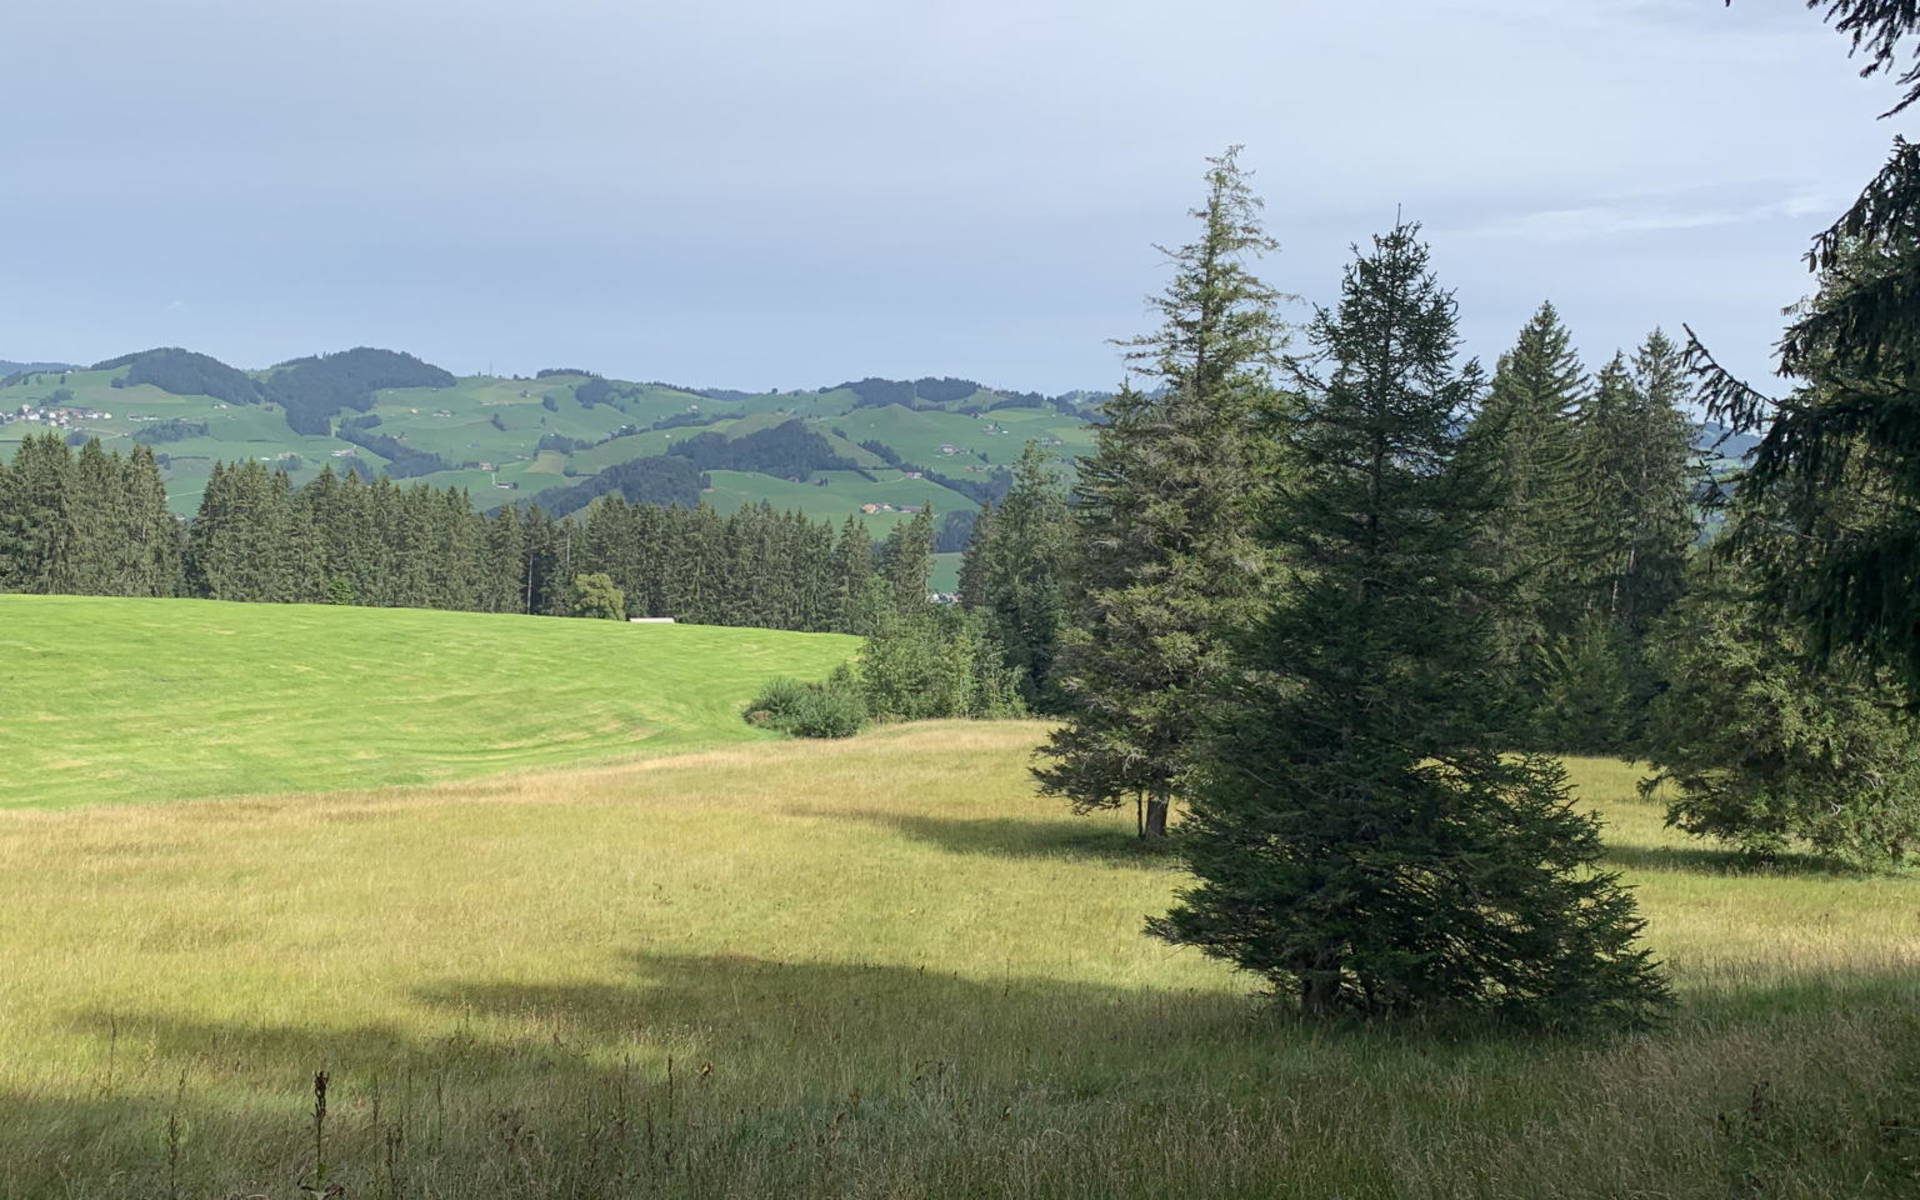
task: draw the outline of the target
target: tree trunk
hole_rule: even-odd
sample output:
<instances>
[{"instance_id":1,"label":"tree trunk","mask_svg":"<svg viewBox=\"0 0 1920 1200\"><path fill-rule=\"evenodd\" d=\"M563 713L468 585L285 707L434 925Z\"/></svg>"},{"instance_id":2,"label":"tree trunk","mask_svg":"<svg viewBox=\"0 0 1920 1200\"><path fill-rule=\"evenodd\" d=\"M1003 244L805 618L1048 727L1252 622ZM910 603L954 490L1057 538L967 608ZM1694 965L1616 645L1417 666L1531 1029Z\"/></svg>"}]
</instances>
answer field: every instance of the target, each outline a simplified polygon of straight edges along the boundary
<instances>
[{"instance_id":1,"label":"tree trunk","mask_svg":"<svg viewBox=\"0 0 1920 1200\"><path fill-rule=\"evenodd\" d=\"M1147 840L1161 840L1167 837L1167 823L1170 806L1170 797L1163 793L1148 798L1143 838Z\"/></svg>"},{"instance_id":2,"label":"tree trunk","mask_svg":"<svg viewBox=\"0 0 1920 1200\"><path fill-rule=\"evenodd\" d=\"M1333 1015L1337 1011L1341 980L1337 970L1330 968L1329 960L1322 958L1319 965L1302 973L1300 977L1300 998L1303 1011L1308 1015L1322 1017Z\"/></svg>"}]
</instances>

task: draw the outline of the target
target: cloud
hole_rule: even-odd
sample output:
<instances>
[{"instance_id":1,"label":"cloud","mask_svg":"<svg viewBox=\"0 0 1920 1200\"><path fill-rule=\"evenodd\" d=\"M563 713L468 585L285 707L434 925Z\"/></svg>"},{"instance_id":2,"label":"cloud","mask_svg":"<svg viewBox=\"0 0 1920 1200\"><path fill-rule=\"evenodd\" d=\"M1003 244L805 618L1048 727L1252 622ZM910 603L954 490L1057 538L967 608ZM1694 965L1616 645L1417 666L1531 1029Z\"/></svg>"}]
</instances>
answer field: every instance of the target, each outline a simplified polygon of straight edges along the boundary
<instances>
[{"instance_id":1,"label":"cloud","mask_svg":"<svg viewBox=\"0 0 1920 1200\"><path fill-rule=\"evenodd\" d=\"M1813 217L1825 218L1837 213L1838 203L1831 197L1815 192L1801 192L1778 200L1742 207L1683 208L1651 202L1629 202L1540 210L1499 218L1461 231L1462 236L1495 239L1555 243L1610 240L1642 234L1736 226Z\"/></svg>"}]
</instances>

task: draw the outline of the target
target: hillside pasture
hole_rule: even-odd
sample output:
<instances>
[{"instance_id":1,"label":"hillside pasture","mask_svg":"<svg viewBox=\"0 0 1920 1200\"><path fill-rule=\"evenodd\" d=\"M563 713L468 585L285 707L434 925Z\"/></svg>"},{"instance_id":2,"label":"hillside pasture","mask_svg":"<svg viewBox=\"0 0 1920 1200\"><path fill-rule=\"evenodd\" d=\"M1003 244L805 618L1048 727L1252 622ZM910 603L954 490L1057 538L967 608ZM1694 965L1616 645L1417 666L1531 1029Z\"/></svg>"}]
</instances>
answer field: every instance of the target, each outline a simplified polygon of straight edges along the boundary
<instances>
[{"instance_id":1,"label":"hillside pasture","mask_svg":"<svg viewBox=\"0 0 1920 1200\"><path fill-rule=\"evenodd\" d=\"M860 510L864 504L891 505L897 510L909 506L932 507L936 515L957 511L976 511L978 506L959 493L928 480L907 478L899 471L884 469L871 472L873 481L851 471L816 472L812 482L802 483L758 474L716 470L707 473L711 485L702 498L723 516L766 500L777 510L798 510L817 520L843 521L848 515L860 516L874 536L883 536L895 525L912 517L901 511L864 514Z\"/></svg>"},{"instance_id":2,"label":"hillside pasture","mask_svg":"<svg viewBox=\"0 0 1920 1200\"><path fill-rule=\"evenodd\" d=\"M740 709L772 675L820 678L856 651L857 639L836 635L396 609L0 595L0 647L9 667L0 677L0 807L139 802L429 782L541 766L665 753L767 737L742 722Z\"/></svg>"},{"instance_id":3,"label":"hillside pasture","mask_svg":"<svg viewBox=\"0 0 1920 1200\"><path fill-rule=\"evenodd\" d=\"M995 468L1014 461L1028 439L1041 440L1070 455L1091 445L1088 428L1053 409L1005 408L975 418L946 409L856 408L860 396L850 390L776 392L718 400L673 387L613 381L610 402L583 406L577 393L592 377L561 373L535 379L471 376L457 378L451 386L385 389L372 395L373 434L445 459L450 470L414 477L435 486L467 486L484 508L499 501L485 495L495 478L520 485L512 499L525 499L568 478L591 475L636 458L662 454L686 439L713 432L735 439L800 418L838 455L867 470L883 470L886 458L856 443L877 439L901 457L926 468L985 483ZM296 487L312 481L324 466L350 453L377 474L389 466L385 457L339 437L339 424L368 415L342 408L329 435L294 434L279 404L229 404L205 395L173 395L148 384L114 388L130 367L100 371L40 372L0 389L0 413L42 404L64 387L73 405L112 414L76 420L64 432L100 438L109 450L130 451L151 421L171 419L207 425L207 436L161 443L170 507L182 516L196 512L214 461L281 461L291 453L301 460L289 473ZM775 476L745 473L720 491L715 502L736 506L765 499L785 508L783 480ZM48 428L35 422L0 425L0 453L10 457L21 438ZM537 447L550 434L587 447L567 454ZM657 431L647 428L662 419L687 417L707 422ZM984 390L953 404L992 404L1003 397ZM858 505L806 510L831 519ZM870 525L882 535L899 519L883 515ZM935 500L940 511L953 511L955 502Z\"/></svg>"},{"instance_id":4,"label":"hillside pasture","mask_svg":"<svg viewBox=\"0 0 1920 1200\"><path fill-rule=\"evenodd\" d=\"M1073 446L1054 447L1056 452L1085 449L1091 441L1080 442L1077 435L1084 425L1051 409L1003 409L975 416L942 411L918 411L892 405L858 409L821 423L844 431L847 438L855 443L876 440L895 449L907 462L948 475L962 476L972 467L1006 466L1018 459L1026 442L1077 439ZM977 472L984 482L986 471Z\"/></svg>"},{"instance_id":5,"label":"hillside pasture","mask_svg":"<svg viewBox=\"0 0 1920 1200\"><path fill-rule=\"evenodd\" d=\"M662 760L413 789L0 815L0 1034L0 1196L285 1196L332 1181L351 1197L632 1196L1855 1197L1909 1197L1920 1178L1920 1022L1914 1015L1920 881L1852 876L1808 862L1757 875L1666 830L1621 763L1575 762L1574 780L1609 821L1610 857L1638 886L1651 942L1673 970L1683 1007L1665 1031L1611 1040L1557 1040L1489 1031L1311 1026L1267 1007L1224 967L1140 936L1182 878L1132 840L1130 812L1075 819L1034 794L1025 770L1042 725L946 723L892 728L844 743L763 743ZM328 1116L316 1139L311 1080L329 1072Z\"/></svg>"}]
</instances>

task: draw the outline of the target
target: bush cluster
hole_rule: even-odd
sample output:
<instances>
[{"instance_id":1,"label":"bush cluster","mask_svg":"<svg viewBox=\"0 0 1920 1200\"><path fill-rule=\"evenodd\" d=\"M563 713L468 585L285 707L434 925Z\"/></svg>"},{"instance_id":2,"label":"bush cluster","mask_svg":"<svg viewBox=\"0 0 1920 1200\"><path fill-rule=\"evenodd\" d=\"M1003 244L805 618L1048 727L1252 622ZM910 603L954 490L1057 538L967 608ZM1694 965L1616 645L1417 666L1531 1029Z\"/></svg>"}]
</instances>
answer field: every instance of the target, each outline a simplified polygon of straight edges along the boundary
<instances>
[{"instance_id":1,"label":"bush cluster","mask_svg":"<svg viewBox=\"0 0 1920 1200\"><path fill-rule=\"evenodd\" d=\"M750 723L801 737L822 738L841 738L853 736L868 724L869 715L863 689L849 666L843 663L822 683L809 683L787 678L771 680L749 706L745 716Z\"/></svg>"}]
</instances>

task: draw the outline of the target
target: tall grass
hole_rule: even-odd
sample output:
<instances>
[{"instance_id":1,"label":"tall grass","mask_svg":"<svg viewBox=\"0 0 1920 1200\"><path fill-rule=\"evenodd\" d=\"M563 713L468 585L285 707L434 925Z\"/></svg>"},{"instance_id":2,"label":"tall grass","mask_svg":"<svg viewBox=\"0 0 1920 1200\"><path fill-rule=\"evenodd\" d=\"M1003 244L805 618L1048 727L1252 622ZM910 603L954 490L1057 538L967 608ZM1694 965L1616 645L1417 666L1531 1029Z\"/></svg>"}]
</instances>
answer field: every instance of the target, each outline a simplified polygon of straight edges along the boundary
<instances>
[{"instance_id":1,"label":"tall grass","mask_svg":"<svg viewBox=\"0 0 1920 1200\"><path fill-rule=\"evenodd\" d=\"M1920 880L1850 875L1807 862L1760 875L1670 837L1621 764L1576 762L1575 780L1609 818L1612 854L1630 873L1684 1001L1671 1029L1612 1041L1539 1040L1495 1033L1306 1025L1248 995L1247 980L1139 934L1180 877L1133 842L1130 814L1076 820L1035 797L1023 771L1040 725L947 723L891 728L846 742L767 743L666 760L411 790L0 815L0 1196L294 1196L323 1179L349 1197L600 1196L1909 1196L1920 1181ZM324 1122L314 1113L316 1073L328 1077Z\"/></svg>"}]
</instances>

